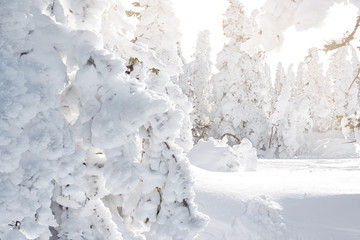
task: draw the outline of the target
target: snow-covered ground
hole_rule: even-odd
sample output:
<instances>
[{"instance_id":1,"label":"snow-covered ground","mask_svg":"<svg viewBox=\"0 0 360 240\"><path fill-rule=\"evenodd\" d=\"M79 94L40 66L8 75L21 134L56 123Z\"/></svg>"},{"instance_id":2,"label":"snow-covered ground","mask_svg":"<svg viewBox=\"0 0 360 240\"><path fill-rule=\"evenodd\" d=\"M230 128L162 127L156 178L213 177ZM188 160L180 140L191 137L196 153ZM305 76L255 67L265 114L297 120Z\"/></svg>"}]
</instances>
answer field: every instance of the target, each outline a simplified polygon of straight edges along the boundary
<instances>
[{"instance_id":1,"label":"snow-covered ground","mask_svg":"<svg viewBox=\"0 0 360 240\"><path fill-rule=\"evenodd\" d=\"M210 217L210 222L203 232L198 236L198 240L224 239L228 240L232 239L251 240L255 239L264 240L294 239L303 240L360 240L360 158L352 159L288 159L276 160L264 159L258 160L258 166L257 171L243 172L213 172L192 166L192 171L195 178L196 201L200 210Z\"/></svg>"}]
</instances>

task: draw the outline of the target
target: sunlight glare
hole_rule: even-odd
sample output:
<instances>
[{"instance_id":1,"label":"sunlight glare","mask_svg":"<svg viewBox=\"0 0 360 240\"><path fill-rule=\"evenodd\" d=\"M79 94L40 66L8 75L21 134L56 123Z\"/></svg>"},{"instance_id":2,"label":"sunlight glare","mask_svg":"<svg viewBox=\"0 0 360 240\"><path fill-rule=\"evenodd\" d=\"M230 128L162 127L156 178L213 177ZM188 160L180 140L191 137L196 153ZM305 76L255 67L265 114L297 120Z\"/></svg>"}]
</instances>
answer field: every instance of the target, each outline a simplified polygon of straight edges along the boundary
<instances>
[{"instance_id":1,"label":"sunlight glare","mask_svg":"<svg viewBox=\"0 0 360 240\"><path fill-rule=\"evenodd\" d=\"M286 30L284 43L280 50L276 50L269 53L268 58L269 61L272 66L276 66L278 61L282 61L284 66L285 67L292 63L296 64L304 59L308 54L308 50L313 47L322 48L325 43L333 39L338 39L342 37L346 31L352 31L355 25L357 13L357 9L354 5L341 3L342 4L336 4L329 9L328 15L324 22L323 26L320 28L313 28L303 31L296 31L294 26Z\"/></svg>"}]
</instances>

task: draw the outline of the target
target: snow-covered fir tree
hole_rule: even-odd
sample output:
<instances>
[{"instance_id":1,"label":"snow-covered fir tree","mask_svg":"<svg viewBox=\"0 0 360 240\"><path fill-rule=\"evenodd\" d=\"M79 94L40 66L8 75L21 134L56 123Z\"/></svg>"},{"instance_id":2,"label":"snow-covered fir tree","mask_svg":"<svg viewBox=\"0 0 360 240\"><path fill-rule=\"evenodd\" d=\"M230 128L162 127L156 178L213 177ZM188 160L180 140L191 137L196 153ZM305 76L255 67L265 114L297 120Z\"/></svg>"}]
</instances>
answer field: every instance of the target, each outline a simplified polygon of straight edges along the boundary
<instances>
[{"instance_id":1,"label":"snow-covered fir tree","mask_svg":"<svg viewBox=\"0 0 360 240\"><path fill-rule=\"evenodd\" d=\"M328 78L324 74L324 70L323 65L320 61L318 49L314 48L311 48L307 57L307 61L305 67L305 71L303 76L304 80L303 90L305 94L309 100L309 115L312 120L312 126L311 130L318 132L325 132L331 129L332 117L331 110L333 106L332 100L331 83Z\"/></svg>"},{"instance_id":2,"label":"snow-covered fir tree","mask_svg":"<svg viewBox=\"0 0 360 240\"><path fill-rule=\"evenodd\" d=\"M353 80L350 87L349 85L349 89L350 88L354 87L358 89L358 102L360 102L360 84L359 80L360 70L360 62L356 49L352 46L350 46L351 60L352 67L353 71Z\"/></svg>"},{"instance_id":3,"label":"snow-covered fir tree","mask_svg":"<svg viewBox=\"0 0 360 240\"><path fill-rule=\"evenodd\" d=\"M136 45L145 45L149 49L153 51L157 60L165 67L170 76L176 75L182 72L182 62L180 57L178 54L178 46L181 36L179 28L179 22L173 10L172 1L156 0L139 0L138 4L140 20L136 26L135 37L134 41ZM161 71L163 69L153 69L156 73L157 70ZM144 58L139 60L144 61Z\"/></svg>"},{"instance_id":4,"label":"snow-covered fir tree","mask_svg":"<svg viewBox=\"0 0 360 240\"><path fill-rule=\"evenodd\" d=\"M359 88L357 80L359 72L359 62L356 53L352 47L340 47L334 54L328 70L328 74L333 83L333 102L334 100L333 116L337 121L333 121L336 129L340 129L346 138L354 138L358 139L358 133L359 127L358 123L359 107ZM341 64L346 65L340 69ZM344 83L339 82L344 80Z\"/></svg>"},{"instance_id":5,"label":"snow-covered fir tree","mask_svg":"<svg viewBox=\"0 0 360 240\"><path fill-rule=\"evenodd\" d=\"M292 157L304 150L304 145L305 141L304 137L305 125L306 121L305 121L308 111L307 99L302 90L302 85L297 81L303 81L296 77L292 65L289 65L286 76L282 64L278 64L275 82L276 90L274 90L280 94L273 99L273 104L274 104L270 119L272 123L271 136L269 146L270 148L267 154L271 157L276 157L285 158Z\"/></svg>"},{"instance_id":6,"label":"snow-covered fir tree","mask_svg":"<svg viewBox=\"0 0 360 240\"><path fill-rule=\"evenodd\" d=\"M354 70L351 63L351 60L349 56L348 47L341 47L334 53L330 62L327 74L332 83L333 87L333 103L334 105L332 113L333 124L333 128L346 130L345 126L347 125L347 118L351 115L355 114L359 110L358 95L358 89L356 85L351 85L354 78ZM344 131L345 137L347 135Z\"/></svg>"},{"instance_id":7,"label":"snow-covered fir tree","mask_svg":"<svg viewBox=\"0 0 360 240\"><path fill-rule=\"evenodd\" d=\"M298 109L299 117L300 117L298 123L297 121L299 131L301 131L304 133L310 132L312 128L313 123L311 118L309 114L310 100L307 95L306 95L304 90L305 88L305 75L306 65L303 61L298 64L296 75L296 80L291 92L292 92L292 96L294 99L295 109Z\"/></svg>"},{"instance_id":8,"label":"snow-covered fir tree","mask_svg":"<svg viewBox=\"0 0 360 240\"><path fill-rule=\"evenodd\" d=\"M113 217L120 215L123 221L116 222L123 235L140 237L144 235L162 237L170 236L174 239L191 238L204 225L205 219L197 211L193 201L193 194L191 188L191 181L187 167L188 161L184 154L187 149L180 148L176 141L189 149L192 143L185 142L183 136L189 128L184 128L183 122L188 116L177 107L183 105L179 103L179 99L185 102L178 87L170 81L170 74L175 74L174 69L181 68L172 61L164 62L160 57L176 59L177 55L172 55L176 48L176 43L174 49L170 47L164 50L166 57L156 54L156 58L160 60L160 64L143 57L143 52L133 52L140 61L146 62L145 66L156 66L148 71L139 80L142 84L132 81L119 85L114 74L114 83L110 82L99 88L99 82L108 81L109 77L104 74L98 75L92 86L88 83L82 85L83 90L88 96L90 89L99 89L91 98L95 100L102 96L100 101L102 105L99 112L90 119L93 138L92 145L103 150L106 157L103 173L106 183L105 187L110 192L105 196L103 201ZM144 10L140 11L141 19L136 34L136 39L155 53L161 52L154 43L160 38L166 38L166 36L157 35L158 31L156 23L147 29L141 24L146 20L154 10L166 16L162 21L166 22L167 18L173 14L165 15L166 11L162 12L154 9L148 12L147 6L158 6L148 3L139 2L145 6ZM95 57L91 55L95 68L99 65ZM148 42L139 36L149 36ZM144 35L140 34L142 28L147 30ZM106 144L111 139L114 144ZM149 104L140 104L150 100ZM117 125L117 131L111 130ZM133 105L134 109L126 109ZM168 29L161 29L166 33ZM161 65L160 69L154 68ZM120 72L126 72L123 68ZM89 107L92 108L91 100ZM119 114L108 114L111 112ZM110 64L111 66L120 64ZM104 122L108 123L105 127Z\"/></svg>"},{"instance_id":9,"label":"snow-covered fir tree","mask_svg":"<svg viewBox=\"0 0 360 240\"><path fill-rule=\"evenodd\" d=\"M139 81L145 81L148 88L157 92L168 95L174 107L182 113L182 125L180 129L180 134L176 142L187 152L192 148L193 144L191 130L192 127L189 115L192 110L191 105L187 98L182 92L178 84L179 75L182 71L183 62L181 56L179 56L179 46L181 35L178 25L178 21L172 7L172 1L158 0L144 0L138 2L140 20L136 27L134 43L139 46L146 45L149 50L153 52L154 57L150 59L142 59L143 55L134 54L133 59L137 59L137 71L142 72L142 76L146 72L149 77L144 77Z\"/></svg>"},{"instance_id":10,"label":"snow-covered fir tree","mask_svg":"<svg viewBox=\"0 0 360 240\"><path fill-rule=\"evenodd\" d=\"M284 89L287 84L287 80L285 71L282 65L283 64L279 62L277 66L275 77L274 86L274 91L273 102L278 102L279 99L284 90ZM287 101L286 99L285 102ZM286 94L288 94L287 92ZM280 107L279 109L281 109Z\"/></svg>"},{"instance_id":11,"label":"snow-covered fir tree","mask_svg":"<svg viewBox=\"0 0 360 240\"><path fill-rule=\"evenodd\" d=\"M250 139L254 146L265 151L268 145L270 131L268 117L266 113L266 109L268 101L268 95L269 85L266 68L257 54L251 56L241 49L242 44L252 37L258 31L255 20L247 16L241 3L236 0L231 0L228 8L225 14L226 18L223 25L225 36L229 38L229 43L225 45L222 51L218 54L216 66L219 72L212 77L211 82L213 86L212 112L211 115L212 120L211 127L213 136L218 138L227 133L235 135L239 138L246 138Z\"/></svg>"},{"instance_id":12,"label":"snow-covered fir tree","mask_svg":"<svg viewBox=\"0 0 360 240\"><path fill-rule=\"evenodd\" d=\"M298 103L301 101L301 95L294 95L292 89L296 83L296 76L293 70L293 65L289 65L287 72L287 83L285 89L288 89L290 93L289 96L289 102L285 111L284 118L284 128L282 133L282 137L284 145L285 152L278 157L293 157L302 153L305 149L304 145L305 141L304 130L304 124L307 114L308 107Z\"/></svg>"},{"instance_id":13,"label":"snow-covered fir tree","mask_svg":"<svg viewBox=\"0 0 360 240\"><path fill-rule=\"evenodd\" d=\"M286 154L286 150L285 141L283 138L283 133L285 129L287 129L288 118L287 112L289 109L289 102L291 95L291 88L292 84L285 74L283 67L280 62L277 67L274 85L274 94L272 97L272 110L270 118L271 126L271 133L269 143L269 151L273 152L276 157Z\"/></svg>"},{"instance_id":14,"label":"snow-covered fir tree","mask_svg":"<svg viewBox=\"0 0 360 240\"><path fill-rule=\"evenodd\" d=\"M358 109L354 114L350 115L347 119L347 124L345 124L345 128L342 133L345 133L345 137L355 137L356 141L360 143L360 109ZM355 48L351 46L350 47L351 57L351 61L353 72L353 79L351 84L350 84L349 88L357 88L358 92L358 96L357 100L359 104L360 98L360 85L359 81L360 67L360 62Z\"/></svg>"},{"instance_id":15,"label":"snow-covered fir tree","mask_svg":"<svg viewBox=\"0 0 360 240\"><path fill-rule=\"evenodd\" d=\"M210 61L210 54L209 31L206 30L199 33L198 36L195 52L192 56L193 60L189 63L185 64L183 68L183 73L180 77L179 84L193 106L193 110L191 114L191 119L193 126L193 134L196 140L205 137L209 122L209 114L210 110L209 99L211 91L209 81L210 81L212 64Z\"/></svg>"},{"instance_id":16,"label":"snow-covered fir tree","mask_svg":"<svg viewBox=\"0 0 360 240\"><path fill-rule=\"evenodd\" d=\"M104 1L74 1L55 1L51 2L13 1L4 5L0 11L1 31L4 35L1 39L2 96L9 103L2 106L7 114L3 121L1 153L4 167L1 176L2 191L11 196L1 200L0 206L4 213L1 218L0 239L49 239L51 235L64 239L137 239L170 237L174 239L191 239L204 226L206 218L197 212L193 199L192 182L184 149L176 143L180 137L183 116L166 94L152 90L146 84L126 75L125 60L120 56L116 56L104 49L101 24L102 14L114 6ZM75 16L65 16L66 12Z\"/></svg>"}]
</instances>

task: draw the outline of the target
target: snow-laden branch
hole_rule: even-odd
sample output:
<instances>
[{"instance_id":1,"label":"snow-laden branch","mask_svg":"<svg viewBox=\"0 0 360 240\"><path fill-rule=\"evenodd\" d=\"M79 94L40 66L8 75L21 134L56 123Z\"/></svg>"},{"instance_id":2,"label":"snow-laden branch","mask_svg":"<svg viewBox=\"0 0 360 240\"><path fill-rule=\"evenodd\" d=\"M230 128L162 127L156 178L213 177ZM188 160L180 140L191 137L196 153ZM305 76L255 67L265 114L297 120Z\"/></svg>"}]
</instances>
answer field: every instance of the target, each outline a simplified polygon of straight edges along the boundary
<instances>
[{"instance_id":1,"label":"snow-laden branch","mask_svg":"<svg viewBox=\"0 0 360 240\"><path fill-rule=\"evenodd\" d=\"M348 46L353 39L354 41L355 35L360 25L360 16L358 16L357 19L355 26L352 32L348 35L337 41L335 40L330 41L330 42L325 45L323 50L326 52L335 50L341 47Z\"/></svg>"}]
</instances>

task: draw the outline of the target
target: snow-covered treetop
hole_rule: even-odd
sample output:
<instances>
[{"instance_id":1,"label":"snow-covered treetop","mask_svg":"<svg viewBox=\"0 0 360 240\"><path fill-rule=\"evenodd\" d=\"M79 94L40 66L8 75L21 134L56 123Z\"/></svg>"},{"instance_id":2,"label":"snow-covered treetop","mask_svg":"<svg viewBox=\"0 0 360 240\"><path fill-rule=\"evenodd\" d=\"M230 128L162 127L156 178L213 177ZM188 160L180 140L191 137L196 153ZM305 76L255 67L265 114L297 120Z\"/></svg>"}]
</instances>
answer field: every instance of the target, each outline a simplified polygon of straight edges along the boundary
<instances>
[{"instance_id":1,"label":"snow-covered treetop","mask_svg":"<svg viewBox=\"0 0 360 240\"><path fill-rule=\"evenodd\" d=\"M225 12L226 18L223 22L223 27L224 35L229 38L233 41L243 43L250 39L257 31L258 27L253 17L248 17L244 10L244 5L240 1L236 0L229 0L229 6Z\"/></svg>"},{"instance_id":2,"label":"snow-covered treetop","mask_svg":"<svg viewBox=\"0 0 360 240\"><path fill-rule=\"evenodd\" d=\"M137 28L135 32L135 43L138 45L146 45L149 49L154 51L155 55L166 68L170 75L175 75L181 72L182 61L178 54L178 45L181 38L181 34L179 28L179 22L175 15L172 5L172 1L168 0L139 0L139 6L143 8L140 12L140 21L137 25Z\"/></svg>"},{"instance_id":3,"label":"snow-covered treetop","mask_svg":"<svg viewBox=\"0 0 360 240\"><path fill-rule=\"evenodd\" d=\"M193 56L195 61L199 60L197 59L199 58L210 59L210 55L211 49L209 42L210 33L208 30L204 30L204 31L199 32L198 37L194 54L191 56Z\"/></svg>"}]
</instances>

